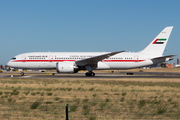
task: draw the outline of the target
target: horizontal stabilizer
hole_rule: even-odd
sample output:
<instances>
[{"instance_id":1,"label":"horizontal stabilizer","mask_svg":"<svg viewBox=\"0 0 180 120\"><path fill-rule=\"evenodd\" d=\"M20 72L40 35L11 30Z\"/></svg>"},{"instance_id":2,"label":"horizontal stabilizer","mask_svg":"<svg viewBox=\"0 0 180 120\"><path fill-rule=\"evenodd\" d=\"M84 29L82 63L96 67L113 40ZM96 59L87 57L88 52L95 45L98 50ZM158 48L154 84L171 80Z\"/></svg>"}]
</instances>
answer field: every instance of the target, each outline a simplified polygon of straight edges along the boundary
<instances>
[{"instance_id":1,"label":"horizontal stabilizer","mask_svg":"<svg viewBox=\"0 0 180 120\"><path fill-rule=\"evenodd\" d=\"M163 59L164 57L164 59L167 58L171 58L177 55L167 55L169 56L163 56L150 59L153 60Z\"/></svg>"}]
</instances>

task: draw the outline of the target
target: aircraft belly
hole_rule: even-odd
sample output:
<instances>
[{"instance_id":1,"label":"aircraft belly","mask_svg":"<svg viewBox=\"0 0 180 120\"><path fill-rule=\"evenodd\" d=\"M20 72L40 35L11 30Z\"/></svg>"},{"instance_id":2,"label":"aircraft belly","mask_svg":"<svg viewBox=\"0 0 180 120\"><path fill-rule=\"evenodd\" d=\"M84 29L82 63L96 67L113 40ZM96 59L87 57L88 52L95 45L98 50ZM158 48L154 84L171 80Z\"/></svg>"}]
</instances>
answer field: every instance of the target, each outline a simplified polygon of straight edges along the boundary
<instances>
[{"instance_id":1,"label":"aircraft belly","mask_svg":"<svg viewBox=\"0 0 180 120\"><path fill-rule=\"evenodd\" d=\"M109 67L110 65L110 69L125 69L129 68L129 67L131 63L119 62L108 62L106 63Z\"/></svg>"},{"instance_id":2,"label":"aircraft belly","mask_svg":"<svg viewBox=\"0 0 180 120\"><path fill-rule=\"evenodd\" d=\"M98 69L110 69L110 68L106 63L102 62L98 62L97 70Z\"/></svg>"},{"instance_id":3,"label":"aircraft belly","mask_svg":"<svg viewBox=\"0 0 180 120\"><path fill-rule=\"evenodd\" d=\"M145 60L147 61L139 62L107 62L103 64L106 64L106 66L109 66L109 69L127 69L136 68L144 66L152 65L154 63L150 60Z\"/></svg>"},{"instance_id":4,"label":"aircraft belly","mask_svg":"<svg viewBox=\"0 0 180 120\"><path fill-rule=\"evenodd\" d=\"M15 68L26 69L51 69L56 68L56 63L50 62L52 63L47 62L39 63L27 62L24 62L20 63L15 63L17 67L13 67Z\"/></svg>"}]
</instances>

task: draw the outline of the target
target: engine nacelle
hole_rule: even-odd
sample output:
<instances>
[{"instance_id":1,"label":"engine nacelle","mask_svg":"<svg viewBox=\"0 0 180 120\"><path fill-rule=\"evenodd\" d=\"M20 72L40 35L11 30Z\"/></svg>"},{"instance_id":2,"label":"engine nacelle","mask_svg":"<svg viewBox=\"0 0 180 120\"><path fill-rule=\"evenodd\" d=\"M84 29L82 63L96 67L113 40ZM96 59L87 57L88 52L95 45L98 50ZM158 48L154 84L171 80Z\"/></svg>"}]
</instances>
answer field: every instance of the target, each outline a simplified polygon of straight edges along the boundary
<instances>
[{"instance_id":1,"label":"engine nacelle","mask_svg":"<svg viewBox=\"0 0 180 120\"><path fill-rule=\"evenodd\" d=\"M75 62L67 61L63 62L57 62L56 65L56 69L57 73L77 73L78 72L77 68L77 64L76 66Z\"/></svg>"}]
</instances>

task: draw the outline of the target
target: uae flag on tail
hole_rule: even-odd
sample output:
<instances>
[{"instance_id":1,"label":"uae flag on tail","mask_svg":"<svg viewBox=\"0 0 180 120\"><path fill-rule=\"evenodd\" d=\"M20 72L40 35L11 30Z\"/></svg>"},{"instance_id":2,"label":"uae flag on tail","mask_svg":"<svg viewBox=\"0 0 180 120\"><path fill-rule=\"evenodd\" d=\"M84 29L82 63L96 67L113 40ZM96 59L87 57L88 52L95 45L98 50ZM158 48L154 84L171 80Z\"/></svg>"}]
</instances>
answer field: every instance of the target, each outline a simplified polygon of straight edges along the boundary
<instances>
[{"instance_id":1,"label":"uae flag on tail","mask_svg":"<svg viewBox=\"0 0 180 120\"><path fill-rule=\"evenodd\" d=\"M168 39L157 39L152 43L155 44L162 44Z\"/></svg>"}]
</instances>

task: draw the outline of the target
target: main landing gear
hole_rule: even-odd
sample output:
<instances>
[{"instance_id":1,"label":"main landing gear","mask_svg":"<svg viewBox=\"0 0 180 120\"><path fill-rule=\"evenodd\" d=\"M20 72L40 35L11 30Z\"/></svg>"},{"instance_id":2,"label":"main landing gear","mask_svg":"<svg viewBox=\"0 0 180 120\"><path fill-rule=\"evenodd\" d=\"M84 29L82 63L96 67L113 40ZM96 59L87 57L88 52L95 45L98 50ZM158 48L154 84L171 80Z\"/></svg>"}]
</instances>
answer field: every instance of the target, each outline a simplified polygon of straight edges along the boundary
<instances>
[{"instance_id":1,"label":"main landing gear","mask_svg":"<svg viewBox=\"0 0 180 120\"><path fill-rule=\"evenodd\" d=\"M87 76L95 76L95 73L93 72L88 72L84 74Z\"/></svg>"},{"instance_id":2,"label":"main landing gear","mask_svg":"<svg viewBox=\"0 0 180 120\"><path fill-rule=\"evenodd\" d=\"M88 71L88 72L84 74L87 76L95 76L95 73L91 71L93 71L93 70L91 66L89 65L85 66L85 67Z\"/></svg>"}]
</instances>

